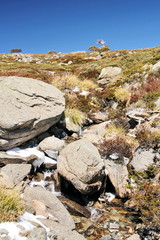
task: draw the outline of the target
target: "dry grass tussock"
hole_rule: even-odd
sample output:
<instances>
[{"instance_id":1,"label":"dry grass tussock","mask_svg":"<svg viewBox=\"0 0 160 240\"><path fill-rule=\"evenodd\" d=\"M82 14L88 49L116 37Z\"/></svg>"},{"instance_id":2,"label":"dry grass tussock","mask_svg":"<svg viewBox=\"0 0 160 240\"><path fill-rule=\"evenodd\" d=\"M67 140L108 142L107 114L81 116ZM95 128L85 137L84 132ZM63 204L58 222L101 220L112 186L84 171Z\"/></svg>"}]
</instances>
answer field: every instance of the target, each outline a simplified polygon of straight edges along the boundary
<instances>
[{"instance_id":1,"label":"dry grass tussock","mask_svg":"<svg viewBox=\"0 0 160 240\"><path fill-rule=\"evenodd\" d=\"M14 192L13 190L5 190L1 188L0 189L0 222L12 221L16 221L20 215L22 215L24 211L24 206L22 200L21 200L19 195L18 192Z\"/></svg>"},{"instance_id":2,"label":"dry grass tussock","mask_svg":"<svg viewBox=\"0 0 160 240\"><path fill-rule=\"evenodd\" d=\"M60 76L59 75L55 76L52 82L53 85L62 90L64 90L68 89L72 90L76 87L80 90L84 90L95 89L97 86L97 84L96 84L90 80L80 80L77 75L70 73L66 73L68 74L64 74Z\"/></svg>"},{"instance_id":3,"label":"dry grass tussock","mask_svg":"<svg viewBox=\"0 0 160 240\"><path fill-rule=\"evenodd\" d=\"M78 125L80 126L84 123L85 119L85 114L76 108L66 108L64 112L65 119L66 118L68 118L70 122L75 123L73 124Z\"/></svg>"}]
</instances>

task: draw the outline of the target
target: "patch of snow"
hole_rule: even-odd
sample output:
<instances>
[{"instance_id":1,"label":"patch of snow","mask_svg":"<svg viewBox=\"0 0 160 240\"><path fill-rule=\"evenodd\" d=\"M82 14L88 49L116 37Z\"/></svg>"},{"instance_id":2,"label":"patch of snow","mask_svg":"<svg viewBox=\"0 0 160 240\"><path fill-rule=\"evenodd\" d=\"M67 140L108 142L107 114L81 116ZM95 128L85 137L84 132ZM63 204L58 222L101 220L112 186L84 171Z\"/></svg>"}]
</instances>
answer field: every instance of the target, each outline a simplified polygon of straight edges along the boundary
<instances>
[{"instance_id":1,"label":"patch of snow","mask_svg":"<svg viewBox=\"0 0 160 240\"><path fill-rule=\"evenodd\" d=\"M82 96L86 96L91 93L88 91L83 90L81 93L78 94Z\"/></svg>"},{"instance_id":2,"label":"patch of snow","mask_svg":"<svg viewBox=\"0 0 160 240\"><path fill-rule=\"evenodd\" d=\"M107 171L106 167L104 171L106 176L108 175L108 169Z\"/></svg>"},{"instance_id":3,"label":"patch of snow","mask_svg":"<svg viewBox=\"0 0 160 240\"><path fill-rule=\"evenodd\" d=\"M58 162L53 159L49 157L45 156L44 157L44 162L43 163L45 164L50 163L54 165L58 164L56 163Z\"/></svg>"},{"instance_id":4,"label":"patch of snow","mask_svg":"<svg viewBox=\"0 0 160 240\"><path fill-rule=\"evenodd\" d=\"M8 155L12 155L22 157L31 157L29 156L33 155L37 156L37 159L34 160L32 164L34 168L35 172L36 170L36 169L40 167L41 165L45 160L45 156L44 152L39 151L36 147L32 147L34 148L19 149L21 148L14 148L6 151L6 152Z\"/></svg>"},{"instance_id":5,"label":"patch of snow","mask_svg":"<svg viewBox=\"0 0 160 240\"><path fill-rule=\"evenodd\" d=\"M44 174L44 181L48 176L49 178L52 174L52 172L51 171L47 171L43 172Z\"/></svg>"},{"instance_id":6,"label":"patch of snow","mask_svg":"<svg viewBox=\"0 0 160 240\"><path fill-rule=\"evenodd\" d=\"M36 216L28 212L26 212L20 217L20 221L24 222L27 221L28 222L29 221L34 222L40 225L41 226L48 232L51 230L43 224L38 220L38 218L45 219L47 218L45 217L40 215L36 215Z\"/></svg>"},{"instance_id":7,"label":"patch of snow","mask_svg":"<svg viewBox=\"0 0 160 240\"><path fill-rule=\"evenodd\" d=\"M116 197L116 194L115 193L107 192L106 191L105 195L109 203L110 202Z\"/></svg>"},{"instance_id":8,"label":"patch of snow","mask_svg":"<svg viewBox=\"0 0 160 240\"><path fill-rule=\"evenodd\" d=\"M130 178L130 185L133 187L138 187L138 186L133 178Z\"/></svg>"},{"instance_id":9,"label":"patch of snow","mask_svg":"<svg viewBox=\"0 0 160 240\"><path fill-rule=\"evenodd\" d=\"M108 156L110 157L110 158L114 160L117 160L119 157L118 153L114 153Z\"/></svg>"},{"instance_id":10,"label":"patch of snow","mask_svg":"<svg viewBox=\"0 0 160 240\"><path fill-rule=\"evenodd\" d=\"M27 239L29 238L19 235L23 233L23 234L28 232L35 228L35 227L32 223L34 222L41 226L42 227L47 231L47 233L51 230L48 228L37 219L43 218L44 219L46 217L42 216L36 215L38 216L36 216L30 213L26 212L21 216L20 217L18 222L5 222L0 224L0 229L3 229L7 231L8 233L7 232L6 236L8 235L11 239L12 240L29 240Z\"/></svg>"},{"instance_id":11,"label":"patch of snow","mask_svg":"<svg viewBox=\"0 0 160 240\"><path fill-rule=\"evenodd\" d=\"M29 183L29 186L32 187L36 186L40 186L44 188L45 188L46 184L46 181L42 180L38 182L37 181L33 181Z\"/></svg>"}]
</instances>

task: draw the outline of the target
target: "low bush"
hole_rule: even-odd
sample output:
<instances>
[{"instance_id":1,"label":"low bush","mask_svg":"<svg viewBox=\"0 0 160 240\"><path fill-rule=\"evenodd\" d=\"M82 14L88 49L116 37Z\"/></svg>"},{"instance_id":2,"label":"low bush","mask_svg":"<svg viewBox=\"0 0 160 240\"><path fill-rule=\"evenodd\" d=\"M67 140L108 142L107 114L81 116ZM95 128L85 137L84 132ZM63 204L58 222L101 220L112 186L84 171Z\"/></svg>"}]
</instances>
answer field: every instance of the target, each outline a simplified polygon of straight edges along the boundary
<instances>
[{"instance_id":1,"label":"low bush","mask_svg":"<svg viewBox=\"0 0 160 240\"><path fill-rule=\"evenodd\" d=\"M158 146L158 145L160 141L160 132L158 131L151 131L151 129L149 129L147 125L143 124L137 129L136 136L136 137L140 145L147 147L154 147Z\"/></svg>"},{"instance_id":2,"label":"low bush","mask_svg":"<svg viewBox=\"0 0 160 240\"><path fill-rule=\"evenodd\" d=\"M124 137L117 136L116 138L104 140L98 147L99 149L99 151L103 158L108 158L110 154L116 153L118 157L118 159L113 161L118 161L119 163L123 163L124 161L124 157L129 158L129 160L132 156L132 148L131 144L126 141Z\"/></svg>"},{"instance_id":3,"label":"low bush","mask_svg":"<svg viewBox=\"0 0 160 240\"><path fill-rule=\"evenodd\" d=\"M132 103L136 102L141 99L145 101L148 107L152 109L154 106L154 102L160 95L160 72L152 74L147 78L145 85L144 83L139 89L132 88L132 92L133 92L131 96L130 103Z\"/></svg>"},{"instance_id":4,"label":"low bush","mask_svg":"<svg viewBox=\"0 0 160 240\"><path fill-rule=\"evenodd\" d=\"M137 185L136 189L135 187L131 187L131 195L130 197L135 200L135 203L134 203L136 211L140 212L139 213L139 217L142 221L144 224L144 228L151 229L155 231L159 230L160 224L159 220L160 218L160 187L158 184L158 179L157 181L157 185L155 181L154 183L154 178L158 172L158 167L152 165L148 167L146 171L140 171L132 170L131 178L132 177L135 181Z\"/></svg>"}]
</instances>

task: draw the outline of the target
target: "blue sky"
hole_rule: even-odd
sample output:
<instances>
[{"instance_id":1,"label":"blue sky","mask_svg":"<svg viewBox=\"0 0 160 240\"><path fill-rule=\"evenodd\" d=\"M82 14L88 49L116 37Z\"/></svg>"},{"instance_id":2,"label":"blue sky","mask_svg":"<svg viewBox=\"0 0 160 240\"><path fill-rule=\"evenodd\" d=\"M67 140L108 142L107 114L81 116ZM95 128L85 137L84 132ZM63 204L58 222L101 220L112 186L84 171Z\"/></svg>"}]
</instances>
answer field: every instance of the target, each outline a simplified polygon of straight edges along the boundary
<instances>
[{"instance_id":1,"label":"blue sky","mask_svg":"<svg viewBox=\"0 0 160 240\"><path fill-rule=\"evenodd\" d=\"M0 0L0 53L8 53L13 48L21 48L24 53L46 53L51 50L54 50L58 52L68 52L85 50L86 52L91 45L99 46L96 42L99 39L103 39L110 46L111 50L122 49L133 49L160 46L160 0L77 0Z\"/></svg>"}]
</instances>

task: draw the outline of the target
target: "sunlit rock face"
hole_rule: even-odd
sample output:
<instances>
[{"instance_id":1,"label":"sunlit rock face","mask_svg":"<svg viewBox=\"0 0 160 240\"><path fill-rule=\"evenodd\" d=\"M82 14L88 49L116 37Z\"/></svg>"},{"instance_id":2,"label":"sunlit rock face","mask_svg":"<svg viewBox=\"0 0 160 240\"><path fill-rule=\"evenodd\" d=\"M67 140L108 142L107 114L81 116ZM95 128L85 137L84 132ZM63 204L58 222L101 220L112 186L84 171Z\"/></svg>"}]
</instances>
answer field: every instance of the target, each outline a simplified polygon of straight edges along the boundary
<instances>
[{"instance_id":1,"label":"sunlit rock face","mask_svg":"<svg viewBox=\"0 0 160 240\"><path fill-rule=\"evenodd\" d=\"M57 122L60 118L64 110L65 106L65 101L63 95L63 93L53 86L38 80L33 79L29 78L17 77L0 77L0 110L0 150L9 149L18 145L44 132Z\"/></svg>"}]
</instances>

